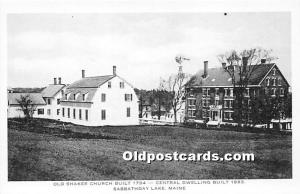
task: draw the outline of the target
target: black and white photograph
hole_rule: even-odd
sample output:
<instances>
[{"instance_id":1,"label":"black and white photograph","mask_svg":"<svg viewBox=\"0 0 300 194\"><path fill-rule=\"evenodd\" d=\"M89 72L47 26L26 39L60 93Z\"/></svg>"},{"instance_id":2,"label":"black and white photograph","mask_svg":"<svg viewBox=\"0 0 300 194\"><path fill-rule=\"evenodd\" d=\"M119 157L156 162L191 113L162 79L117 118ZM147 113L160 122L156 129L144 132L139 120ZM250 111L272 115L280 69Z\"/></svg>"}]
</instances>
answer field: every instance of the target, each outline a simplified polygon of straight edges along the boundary
<instances>
[{"instance_id":1,"label":"black and white photograph","mask_svg":"<svg viewBox=\"0 0 300 194\"><path fill-rule=\"evenodd\" d=\"M7 13L5 19L5 58L5 84L1 84L5 108L1 106L1 113L7 125L1 125L1 130L6 132L5 149L7 166L2 170L7 172L4 177L8 184L29 183L47 183L56 188L80 187L98 185L98 194L102 185L108 185L110 192L118 191L187 192L190 184L199 187L203 185L246 185L253 181L292 181L295 177L295 162L294 143L296 130L294 104L295 79L292 67L292 13L288 11L229 11L225 11L193 12L178 11L144 12L51 12Z\"/></svg>"}]
</instances>

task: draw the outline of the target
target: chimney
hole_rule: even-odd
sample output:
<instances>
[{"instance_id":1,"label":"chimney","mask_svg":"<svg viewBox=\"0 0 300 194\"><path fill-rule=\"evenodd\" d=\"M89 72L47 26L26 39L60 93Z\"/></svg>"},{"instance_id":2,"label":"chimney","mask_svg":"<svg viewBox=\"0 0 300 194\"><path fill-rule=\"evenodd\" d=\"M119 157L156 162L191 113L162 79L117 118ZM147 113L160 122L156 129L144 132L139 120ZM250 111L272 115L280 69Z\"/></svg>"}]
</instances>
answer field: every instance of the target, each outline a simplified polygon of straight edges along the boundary
<instances>
[{"instance_id":1,"label":"chimney","mask_svg":"<svg viewBox=\"0 0 300 194\"><path fill-rule=\"evenodd\" d=\"M204 61L204 71L203 76L204 78L207 77L208 73L208 61Z\"/></svg>"},{"instance_id":2,"label":"chimney","mask_svg":"<svg viewBox=\"0 0 300 194\"><path fill-rule=\"evenodd\" d=\"M61 77L58 77L58 84L61 85Z\"/></svg>"},{"instance_id":3,"label":"chimney","mask_svg":"<svg viewBox=\"0 0 300 194\"><path fill-rule=\"evenodd\" d=\"M116 76L116 66L113 66L113 75Z\"/></svg>"},{"instance_id":4,"label":"chimney","mask_svg":"<svg viewBox=\"0 0 300 194\"><path fill-rule=\"evenodd\" d=\"M57 85L57 78L54 78L54 85Z\"/></svg>"},{"instance_id":5,"label":"chimney","mask_svg":"<svg viewBox=\"0 0 300 194\"><path fill-rule=\"evenodd\" d=\"M266 59L264 58L261 59L261 64L265 64L266 63Z\"/></svg>"},{"instance_id":6,"label":"chimney","mask_svg":"<svg viewBox=\"0 0 300 194\"><path fill-rule=\"evenodd\" d=\"M246 69L248 62L248 57L242 57L242 65L243 71L246 71Z\"/></svg>"},{"instance_id":7,"label":"chimney","mask_svg":"<svg viewBox=\"0 0 300 194\"><path fill-rule=\"evenodd\" d=\"M85 70L82 70L82 78L85 78Z\"/></svg>"}]
</instances>

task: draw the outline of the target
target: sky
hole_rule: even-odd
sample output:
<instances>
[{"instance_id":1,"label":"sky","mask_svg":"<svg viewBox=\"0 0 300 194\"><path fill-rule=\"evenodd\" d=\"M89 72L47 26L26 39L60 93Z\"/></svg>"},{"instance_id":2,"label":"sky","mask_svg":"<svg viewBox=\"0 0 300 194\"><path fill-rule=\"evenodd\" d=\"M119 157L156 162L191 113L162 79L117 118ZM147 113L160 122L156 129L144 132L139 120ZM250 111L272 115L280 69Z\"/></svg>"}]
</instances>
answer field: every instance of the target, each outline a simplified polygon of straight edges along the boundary
<instances>
[{"instance_id":1,"label":"sky","mask_svg":"<svg viewBox=\"0 0 300 194\"><path fill-rule=\"evenodd\" d=\"M9 14L7 18L7 35L8 87L43 87L52 83L54 77L62 77L62 82L69 84L81 78L81 70L86 69L86 76L112 75L112 66L117 66L117 73L137 88L144 89L158 88L160 78L165 78L178 71L178 65L175 60L175 56L182 55L191 60L183 62L183 71L190 74L194 74L203 68L203 61L208 60L208 67L222 67L216 56L234 49L239 50L260 47L273 50L273 55L279 58L275 61L291 85L291 24L289 12L247 13L199 13L169 13L126 13L50 14Z\"/></svg>"}]
</instances>

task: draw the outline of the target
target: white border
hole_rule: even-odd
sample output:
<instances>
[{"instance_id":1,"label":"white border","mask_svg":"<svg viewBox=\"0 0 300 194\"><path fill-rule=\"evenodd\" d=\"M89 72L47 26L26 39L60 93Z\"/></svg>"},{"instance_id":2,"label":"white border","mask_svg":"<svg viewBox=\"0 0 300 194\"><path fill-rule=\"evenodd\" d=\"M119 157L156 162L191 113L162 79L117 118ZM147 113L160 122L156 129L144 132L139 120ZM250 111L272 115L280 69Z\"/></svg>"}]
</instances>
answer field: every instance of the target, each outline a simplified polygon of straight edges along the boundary
<instances>
[{"instance_id":1,"label":"white border","mask_svg":"<svg viewBox=\"0 0 300 194\"><path fill-rule=\"evenodd\" d=\"M166 1L160 0L148 0L144 1L138 0L118 0L90 1L68 0L64 1L58 0L48 0L44 1L30 0L16 0L6 1L0 0L0 73L0 91L1 97L0 112L0 148L1 146L0 175L1 180L0 189L0 193L20 193L24 194L45 193L94 193L113 192L110 187L54 187L51 182L7 182L7 128L6 109L7 101L6 88L7 84L6 49L6 13L73 13L126 12L277 12L282 11L291 12L292 20L292 38L291 43L292 49L292 85L293 94L293 179L250 180L246 180L246 184L240 185L190 185L186 193L252 193L294 193L299 192L299 167L300 163L299 156L300 140L299 133L297 129L299 125L297 119L299 115L296 111L300 104L296 99L300 99L299 97L300 85L297 85L300 65L299 55L300 35L299 23L300 15L300 1L296 0L235 0L225 0L221 1L215 0L188 1L170 0Z\"/></svg>"}]
</instances>

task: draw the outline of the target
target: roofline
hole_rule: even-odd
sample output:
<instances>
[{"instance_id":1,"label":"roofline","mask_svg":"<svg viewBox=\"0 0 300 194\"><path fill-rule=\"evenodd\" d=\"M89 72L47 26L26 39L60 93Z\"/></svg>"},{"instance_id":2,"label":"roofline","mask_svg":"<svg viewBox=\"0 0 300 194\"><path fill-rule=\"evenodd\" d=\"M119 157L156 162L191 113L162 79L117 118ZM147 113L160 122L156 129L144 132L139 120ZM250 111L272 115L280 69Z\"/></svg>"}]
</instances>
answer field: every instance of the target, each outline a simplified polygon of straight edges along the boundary
<instances>
[{"instance_id":1,"label":"roofline","mask_svg":"<svg viewBox=\"0 0 300 194\"><path fill-rule=\"evenodd\" d=\"M98 88L103 85L107 82L111 80L112 79L118 75L111 75L112 76L112 77L106 80L106 81L99 85L98 85L97 89ZM107 75L107 76L111 76L109 75Z\"/></svg>"},{"instance_id":2,"label":"roofline","mask_svg":"<svg viewBox=\"0 0 300 194\"><path fill-rule=\"evenodd\" d=\"M9 103L9 105L7 106L14 105L21 105L18 103ZM30 104L33 105L46 105L46 103L42 104Z\"/></svg>"},{"instance_id":3,"label":"roofline","mask_svg":"<svg viewBox=\"0 0 300 194\"><path fill-rule=\"evenodd\" d=\"M134 86L127 81L123 78L117 75L115 75L125 82L131 87L134 89Z\"/></svg>"},{"instance_id":4,"label":"roofline","mask_svg":"<svg viewBox=\"0 0 300 194\"><path fill-rule=\"evenodd\" d=\"M269 73L270 73L274 66L276 66L275 62L273 65L265 75L259 83L260 86L261 84L265 79Z\"/></svg>"},{"instance_id":5,"label":"roofline","mask_svg":"<svg viewBox=\"0 0 300 194\"><path fill-rule=\"evenodd\" d=\"M53 95L53 98L63 89L67 86L64 84L63 83L64 86L58 91Z\"/></svg>"},{"instance_id":6,"label":"roofline","mask_svg":"<svg viewBox=\"0 0 300 194\"><path fill-rule=\"evenodd\" d=\"M227 86L207 86L203 85L205 86L191 86L186 88L194 88L192 87L197 88L206 88L210 87L215 88L234 88L234 86L233 85ZM249 85L246 87L261 87L261 85ZM235 86L238 87L240 86Z\"/></svg>"},{"instance_id":7,"label":"roofline","mask_svg":"<svg viewBox=\"0 0 300 194\"><path fill-rule=\"evenodd\" d=\"M59 102L67 102L80 103L92 103L94 102L86 101L81 101L67 100L62 100Z\"/></svg>"},{"instance_id":8,"label":"roofline","mask_svg":"<svg viewBox=\"0 0 300 194\"><path fill-rule=\"evenodd\" d=\"M82 88L96 88L94 89L98 88L107 82L117 76L115 75L106 75L102 76L98 76L84 77L87 78L92 78L99 77L112 76L112 77L108 79L104 82L99 85L98 85L95 87L67 87L67 89L71 89ZM84 79L83 77L82 79Z\"/></svg>"},{"instance_id":9,"label":"roofline","mask_svg":"<svg viewBox=\"0 0 300 194\"><path fill-rule=\"evenodd\" d=\"M47 96L43 96L43 94L42 97L45 98L55 98L56 94L60 92L62 89L66 87L66 84L55 84L58 85L63 85L63 87L59 90L52 96L51 97ZM56 85L54 84L48 84L51 85ZM47 87L44 89L45 90ZM41 93L42 94L42 91Z\"/></svg>"}]
</instances>

